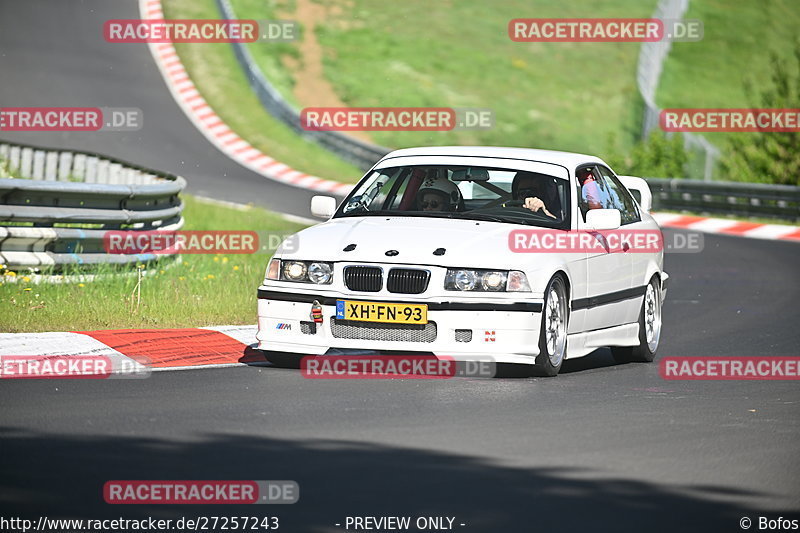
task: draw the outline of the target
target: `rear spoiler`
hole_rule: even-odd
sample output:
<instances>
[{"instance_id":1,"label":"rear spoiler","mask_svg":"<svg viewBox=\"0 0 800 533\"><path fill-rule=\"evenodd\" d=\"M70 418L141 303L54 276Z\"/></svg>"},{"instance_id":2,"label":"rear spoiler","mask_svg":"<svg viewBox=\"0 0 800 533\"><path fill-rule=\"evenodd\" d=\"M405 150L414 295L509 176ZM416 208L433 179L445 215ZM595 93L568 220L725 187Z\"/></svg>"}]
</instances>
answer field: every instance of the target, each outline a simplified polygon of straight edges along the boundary
<instances>
[{"instance_id":1,"label":"rear spoiler","mask_svg":"<svg viewBox=\"0 0 800 533\"><path fill-rule=\"evenodd\" d=\"M638 177L628 176L618 176L623 185L630 191L641 207L646 212L650 212L652 207L652 194L648 184L644 179Z\"/></svg>"}]
</instances>

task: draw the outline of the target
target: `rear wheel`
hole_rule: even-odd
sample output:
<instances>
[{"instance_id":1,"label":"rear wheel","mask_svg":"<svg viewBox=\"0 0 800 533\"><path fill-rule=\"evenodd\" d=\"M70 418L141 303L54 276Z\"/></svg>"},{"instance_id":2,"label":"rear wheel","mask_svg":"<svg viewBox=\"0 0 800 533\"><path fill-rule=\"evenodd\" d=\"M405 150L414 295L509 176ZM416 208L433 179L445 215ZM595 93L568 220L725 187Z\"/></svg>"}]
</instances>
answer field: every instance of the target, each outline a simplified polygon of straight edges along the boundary
<instances>
[{"instance_id":1,"label":"rear wheel","mask_svg":"<svg viewBox=\"0 0 800 533\"><path fill-rule=\"evenodd\" d=\"M539 354L536 359L532 375L546 377L552 377L557 375L561 368L567 349L568 303L567 288L564 280L559 274L549 281L545 294L539 340Z\"/></svg>"},{"instance_id":2,"label":"rear wheel","mask_svg":"<svg viewBox=\"0 0 800 533\"><path fill-rule=\"evenodd\" d=\"M639 319L639 345L634 347L612 347L612 353L615 360L620 363L633 362L653 362L660 340L662 326L661 307L661 293L658 277L653 277L647 287Z\"/></svg>"}]
</instances>

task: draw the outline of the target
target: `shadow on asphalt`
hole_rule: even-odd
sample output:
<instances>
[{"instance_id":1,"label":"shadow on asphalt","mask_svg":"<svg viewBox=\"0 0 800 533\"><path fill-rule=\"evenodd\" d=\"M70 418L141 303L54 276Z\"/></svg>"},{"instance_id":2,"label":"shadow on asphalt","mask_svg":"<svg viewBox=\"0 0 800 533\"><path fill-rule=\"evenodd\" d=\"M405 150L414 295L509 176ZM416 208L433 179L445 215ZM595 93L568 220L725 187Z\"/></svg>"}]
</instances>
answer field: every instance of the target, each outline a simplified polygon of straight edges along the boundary
<instances>
[{"instance_id":1,"label":"shadow on asphalt","mask_svg":"<svg viewBox=\"0 0 800 533\"><path fill-rule=\"evenodd\" d=\"M277 352L271 352L267 355L262 351L256 349L253 345L245 347L238 362L253 366L271 366L276 369L300 369L300 357L295 354L289 354ZM559 375L577 372L607 368L619 365L613 358L610 349L605 348L596 350L586 356L571 360L565 360ZM497 378L523 379L531 377L531 369L528 365L512 364L498 365ZM400 355L408 352L380 352L386 355ZM362 350L363 354L375 355L379 352ZM420 355L424 352L415 352L414 355ZM633 365L640 363L627 363Z\"/></svg>"},{"instance_id":2,"label":"shadow on asphalt","mask_svg":"<svg viewBox=\"0 0 800 533\"><path fill-rule=\"evenodd\" d=\"M632 480L602 477L600 464L597 471L559 468L517 468L490 463L478 458L344 441L294 441L243 435L208 434L198 427L198 440L187 442L146 439L133 436L83 438L46 434L29 434L6 428L0 430L0 516L83 518L177 518L183 516L279 516L283 532L343 531L334 527L348 516L456 516L457 531L559 532L564 531L706 532L739 530L739 519L753 510L722 501L725 496L737 495L741 499L756 496L724 487L676 487ZM300 501L294 505L174 506L107 505L103 502L102 489L105 481L126 479L295 480L300 484Z\"/></svg>"}]
</instances>

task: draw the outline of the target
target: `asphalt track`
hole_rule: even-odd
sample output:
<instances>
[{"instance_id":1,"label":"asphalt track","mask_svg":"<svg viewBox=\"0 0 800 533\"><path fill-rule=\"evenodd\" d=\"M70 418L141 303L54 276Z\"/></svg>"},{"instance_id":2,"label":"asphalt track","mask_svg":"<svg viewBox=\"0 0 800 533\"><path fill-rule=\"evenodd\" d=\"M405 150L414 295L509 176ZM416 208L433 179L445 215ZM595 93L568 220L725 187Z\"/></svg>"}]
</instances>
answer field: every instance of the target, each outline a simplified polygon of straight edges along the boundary
<instances>
[{"instance_id":1,"label":"asphalt track","mask_svg":"<svg viewBox=\"0 0 800 533\"><path fill-rule=\"evenodd\" d=\"M138 1L132 0L0 0L0 100L5 106L83 107L122 107L142 109L143 128L134 132L70 132L45 134L36 132L0 132L0 139L58 148L78 149L101 153L149 167L182 175L188 179L188 192L227 201L251 202L286 213L309 217L309 202L314 193L270 180L243 167L225 156L198 131L172 98L146 44L110 44L103 41L102 28L106 19L139 19Z\"/></svg>"},{"instance_id":2,"label":"asphalt track","mask_svg":"<svg viewBox=\"0 0 800 533\"><path fill-rule=\"evenodd\" d=\"M2 381L0 389L0 516L102 517L259 516L272 513L280 517L282 531L338 531L346 516L456 516L456 531L740 531L739 518L797 516L800 511L800 394L796 382L663 381L655 364L615 365L606 349L567 364L556 379L407 381L304 380L297 371L255 367L158 373L145 380ZM136 134L5 134L13 140L99 151L187 176L191 191L231 201L250 201L305 216L308 194L254 174L221 156L192 126L173 102L145 46L104 44L98 30L106 18L138 18L135 2L0 1L0 105L100 105L143 108L145 128ZM660 356L797 356L800 344L798 321L800 245L707 234L702 253L668 255L665 268L671 275ZM109 506L102 501L102 483L115 479L294 479L301 485L301 501L291 506Z\"/></svg>"}]
</instances>

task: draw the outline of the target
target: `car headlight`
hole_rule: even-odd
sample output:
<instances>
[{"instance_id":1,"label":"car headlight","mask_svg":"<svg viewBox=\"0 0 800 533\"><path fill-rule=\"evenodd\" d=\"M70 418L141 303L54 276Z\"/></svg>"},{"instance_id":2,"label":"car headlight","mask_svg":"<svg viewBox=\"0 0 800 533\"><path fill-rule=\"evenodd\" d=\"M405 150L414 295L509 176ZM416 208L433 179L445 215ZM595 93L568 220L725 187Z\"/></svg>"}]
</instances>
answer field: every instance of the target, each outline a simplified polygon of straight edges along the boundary
<instances>
[{"instance_id":1,"label":"car headlight","mask_svg":"<svg viewBox=\"0 0 800 533\"><path fill-rule=\"evenodd\" d=\"M272 259L269 264L266 275L267 279L274 280L320 284L331 284L333 279L333 264L328 262L288 260Z\"/></svg>"},{"instance_id":2,"label":"car headlight","mask_svg":"<svg viewBox=\"0 0 800 533\"><path fill-rule=\"evenodd\" d=\"M307 277L307 266L304 262L296 261L286 261L282 263L282 270L283 278L289 281L304 281Z\"/></svg>"},{"instance_id":3,"label":"car headlight","mask_svg":"<svg viewBox=\"0 0 800 533\"><path fill-rule=\"evenodd\" d=\"M485 291L498 291L505 290L507 278L507 272L496 271L485 272L481 277L481 284Z\"/></svg>"},{"instance_id":4,"label":"car headlight","mask_svg":"<svg viewBox=\"0 0 800 533\"><path fill-rule=\"evenodd\" d=\"M474 290L477 284L478 277L474 271L466 270L458 270L453 273L453 284L455 289L463 291L467 291Z\"/></svg>"},{"instance_id":5,"label":"car headlight","mask_svg":"<svg viewBox=\"0 0 800 533\"><path fill-rule=\"evenodd\" d=\"M448 269L445 279L445 290L460 291L505 292L530 292L530 287L524 273L520 271L508 271L461 269Z\"/></svg>"},{"instance_id":6,"label":"car headlight","mask_svg":"<svg viewBox=\"0 0 800 533\"><path fill-rule=\"evenodd\" d=\"M331 263L319 262L314 262L309 264L307 274L309 279L316 284L327 284L331 282L333 274Z\"/></svg>"}]
</instances>

